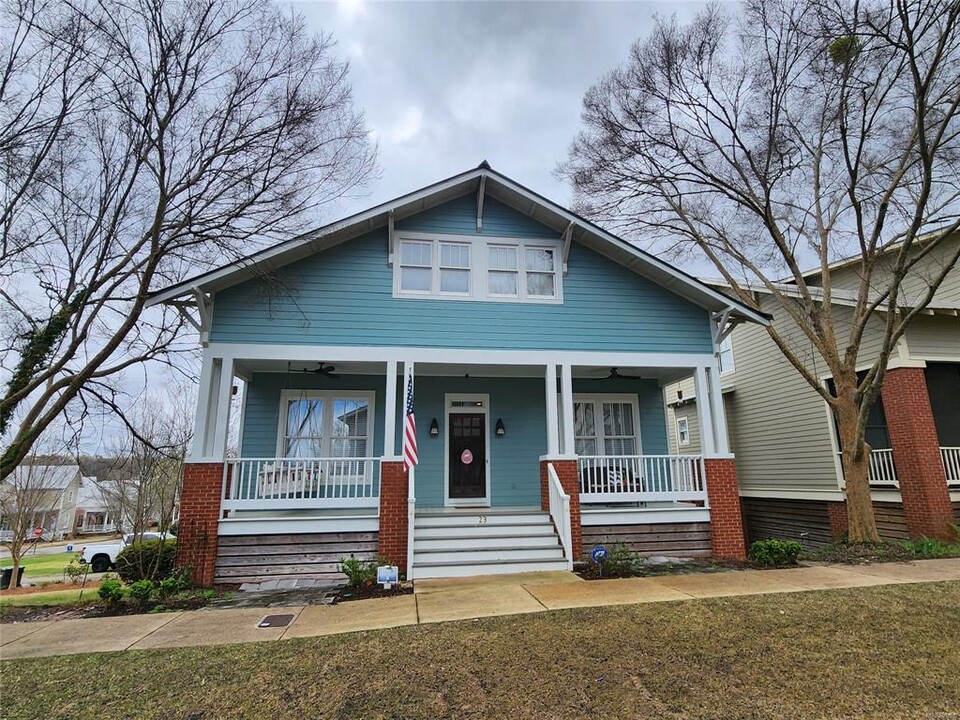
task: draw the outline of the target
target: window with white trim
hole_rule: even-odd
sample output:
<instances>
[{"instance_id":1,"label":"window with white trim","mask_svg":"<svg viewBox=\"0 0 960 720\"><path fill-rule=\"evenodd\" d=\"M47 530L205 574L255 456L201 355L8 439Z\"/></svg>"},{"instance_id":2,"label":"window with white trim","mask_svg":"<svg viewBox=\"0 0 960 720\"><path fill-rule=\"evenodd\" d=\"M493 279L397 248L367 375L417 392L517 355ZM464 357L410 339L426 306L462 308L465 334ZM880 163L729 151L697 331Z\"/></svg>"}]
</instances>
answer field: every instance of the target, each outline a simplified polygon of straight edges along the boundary
<instances>
[{"instance_id":1,"label":"window with white trim","mask_svg":"<svg viewBox=\"0 0 960 720\"><path fill-rule=\"evenodd\" d=\"M374 394L362 392L284 390L281 395L280 430L278 453L279 457L302 458L357 458L368 457L372 452L372 432L371 422L373 415Z\"/></svg>"},{"instance_id":2,"label":"window with white trim","mask_svg":"<svg viewBox=\"0 0 960 720\"><path fill-rule=\"evenodd\" d=\"M719 359L720 375L725 374L735 371L732 343L732 334L728 334L720 343L719 352Z\"/></svg>"},{"instance_id":3,"label":"window with white trim","mask_svg":"<svg viewBox=\"0 0 960 720\"><path fill-rule=\"evenodd\" d=\"M639 417L637 397L633 395L602 396L578 395L574 397L574 447L577 455L631 456L640 454Z\"/></svg>"},{"instance_id":4,"label":"window with white trim","mask_svg":"<svg viewBox=\"0 0 960 720\"><path fill-rule=\"evenodd\" d=\"M689 445L690 443L689 427L687 418L678 418L676 422L678 445Z\"/></svg>"},{"instance_id":5,"label":"window with white trim","mask_svg":"<svg viewBox=\"0 0 960 720\"><path fill-rule=\"evenodd\" d=\"M555 303L561 300L560 241L433 235L422 233L410 233L398 237L397 259L394 272L394 294L399 297L432 297L448 299Z\"/></svg>"}]
</instances>

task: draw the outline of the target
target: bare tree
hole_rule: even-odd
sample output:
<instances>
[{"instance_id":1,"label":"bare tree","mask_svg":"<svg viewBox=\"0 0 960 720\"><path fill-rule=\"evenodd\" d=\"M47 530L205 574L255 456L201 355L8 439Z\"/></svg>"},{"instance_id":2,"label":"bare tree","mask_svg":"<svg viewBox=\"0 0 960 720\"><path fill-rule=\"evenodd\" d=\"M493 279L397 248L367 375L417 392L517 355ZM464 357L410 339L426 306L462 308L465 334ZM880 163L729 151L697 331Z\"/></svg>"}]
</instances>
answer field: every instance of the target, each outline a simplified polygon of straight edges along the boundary
<instances>
[{"instance_id":1,"label":"bare tree","mask_svg":"<svg viewBox=\"0 0 960 720\"><path fill-rule=\"evenodd\" d=\"M62 458L46 443L42 443L44 453L34 452L26 461L0 482L0 525L3 535L3 541L10 553L12 561L12 573L11 588L16 586L23 557L31 543L39 540L33 532L38 529L42 529L48 516L54 513L62 515L62 505L67 486L63 481L64 467Z\"/></svg>"},{"instance_id":2,"label":"bare tree","mask_svg":"<svg viewBox=\"0 0 960 720\"><path fill-rule=\"evenodd\" d=\"M346 65L336 59L331 37L309 35L300 16L288 15L268 0L121 0L10 0L0 16L0 159L3 205L0 214L0 322L3 328L0 365L8 379L0 403L0 479L10 474L48 425L70 408L104 407L123 415L117 396L117 374L148 361L168 362L182 348L175 340L185 320L174 308L144 309L149 291L316 225L320 207L365 183L375 166L363 119L353 108Z\"/></svg>"},{"instance_id":3,"label":"bare tree","mask_svg":"<svg viewBox=\"0 0 960 720\"><path fill-rule=\"evenodd\" d=\"M739 299L758 308L754 286L773 299L777 317L768 332L787 360L831 407L838 421L851 541L879 540L869 492L866 422L881 389L889 357L909 324L929 304L960 250L932 265L926 261L945 250L945 237L958 228L958 106L960 102L960 3L951 0L751 0L734 19L717 7L708 8L687 25L659 19L650 37L633 46L629 59L585 95L584 126L560 172L572 180L584 211L663 246L666 240L707 257ZM861 283L849 298L852 310L839 317L828 267L840 258L852 258ZM878 321L883 328L879 356L859 378L857 366L867 325ZM904 297L902 282L925 263L932 268L918 297ZM834 381L832 390L820 382L816 368L827 368ZM803 274L808 263L820 269L816 279Z\"/></svg>"}]
</instances>

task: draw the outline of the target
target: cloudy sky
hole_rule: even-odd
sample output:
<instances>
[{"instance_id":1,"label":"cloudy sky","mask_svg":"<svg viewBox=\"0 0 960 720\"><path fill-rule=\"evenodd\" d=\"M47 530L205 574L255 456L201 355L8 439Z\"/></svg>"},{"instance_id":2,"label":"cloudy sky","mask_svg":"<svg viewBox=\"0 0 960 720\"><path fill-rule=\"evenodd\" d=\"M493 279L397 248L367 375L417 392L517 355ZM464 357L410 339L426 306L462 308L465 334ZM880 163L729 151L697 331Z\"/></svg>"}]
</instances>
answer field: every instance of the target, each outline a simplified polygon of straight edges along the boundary
<instances>
[{"instance_id":1,"label":"cloudy sky","mask_svg":"<svg viewBox=\"0 0 960 720\"><path fill-rule=\"evenodd\" d=\"M364 111L379 147L381 178L373 183L365 197L352 199L329 211L326 222L418 188L488 160L494 168L563 205L570 201L570 189L551 175L579 128L581 100L587 88L625 59L632 43L648 32L654 14L689 18L704 3L676 2L371 2L367 0L342 0L338 2L295 2L313 30L333 33L341 55L349 59L356 103Z\"/></svg>"}]
</instances>

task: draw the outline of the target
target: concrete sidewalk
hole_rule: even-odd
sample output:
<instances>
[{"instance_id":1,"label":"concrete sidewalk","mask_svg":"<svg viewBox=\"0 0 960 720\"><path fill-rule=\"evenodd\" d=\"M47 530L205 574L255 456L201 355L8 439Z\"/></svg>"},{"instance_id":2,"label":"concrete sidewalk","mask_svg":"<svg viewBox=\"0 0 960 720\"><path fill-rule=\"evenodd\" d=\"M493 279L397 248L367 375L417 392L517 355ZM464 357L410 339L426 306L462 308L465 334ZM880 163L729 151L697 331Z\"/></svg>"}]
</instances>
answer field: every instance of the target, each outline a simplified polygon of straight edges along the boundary
<instances>
[{"instance_id":1,"label":"concrete sidewalk","mask_svg":"<svg viewBox=\"0 0 960 720\"><path fill-rule=\"evenodd\" d=\"M783 593L892 584L960 580L960 558L858 566L829 565L780 570L685 574L615 580L585 581L567 572L537 573L415 582L415 594L332 605L228 609L0 625L0 658L6 659L134 649L180 647L266 641L344 633L436 622L549 611L554 609L683 600L699 598L769 593ZM292 622L285 627L258 628L265 615L293 615Z\"/></svg>"}]
</instances>

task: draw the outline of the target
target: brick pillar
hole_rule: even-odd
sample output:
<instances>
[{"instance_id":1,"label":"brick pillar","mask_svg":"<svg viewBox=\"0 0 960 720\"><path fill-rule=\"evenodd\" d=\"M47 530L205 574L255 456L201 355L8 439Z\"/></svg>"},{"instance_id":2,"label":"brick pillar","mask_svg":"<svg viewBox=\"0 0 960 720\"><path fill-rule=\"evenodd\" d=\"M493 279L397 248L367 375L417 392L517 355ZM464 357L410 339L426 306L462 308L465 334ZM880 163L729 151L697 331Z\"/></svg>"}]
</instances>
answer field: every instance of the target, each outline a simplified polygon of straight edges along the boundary
<instances>
[{"instance_id":1,"label":"brick pillar","mask_svg":"<svg viewBox=\"0 0 960 720\"><path fill-rule=\"evenodd\" d=\"M882 399L904 511L910 535L914 537L923 536L945 540L952 539L953 512L939 449L939 441L927 389L925 374L923 368L898 368L887 372L882 391Z\"/></svg>"},{"instance_id":2,"label":"brick pillar","mask_svg":"<svg viewBox=\"0 0 960 720\"><path fill-rule=\"evenodd\" d=\"M183 468L183 480L180 501L180 514L178 528L176 568L189 568L191 581L202 586L213 586L217 550L218 526L221 510L221 495L224 467L222 463L186 463Z\"/></svg>"},{"instance_id":3,"label":"brick pillar","mask_svg":"<svg viewBox=\"0 0 960 720\"><path fill-rule=\"evenodd\" d=\"M542 509L549 512L548 465L553 465L564 491L570 496L571 543L574 560L578 560L582 552L582 533L579 492L579 481L578 464L576 460L563 459L565 460L541 460L540 465L541 487L541 503Z\"/></svg>"},{"instance_id":4,"label":"brick pillar","mask_svg":"<svg viewBox=\"0 0 960 720\"><path fill-rule=\"evenodd\" d=\"M710 521L713 556L719 559L738 560L746 560L746 546L735 461L731 458L708 458L704 460L707 494L710 507Z\"/></svg>"},{"instance_id":5,"label":"brick pillar","mask_svg":"<svg viewBox=\"0 0 960 720\"><path fill-rule=\"evenodd\" d=\"M835 541L839 540L848 530L848 521L846 501L841 501L837 502L827 502L827 512L831 533L831 539Z\"/></svg>"},{"instance_id":6,"label":"brick pillar","mask_svg":"<svg viewBox=\"0 0 960 720\"><path fill-rule=\"evenodd\" d=\"M381 462L380 479L380 501L378 547L378 553L400 569L402 573L406 573L408 529L408 473L404 470L403 462Z\"/></svg>"}]
</instances>

